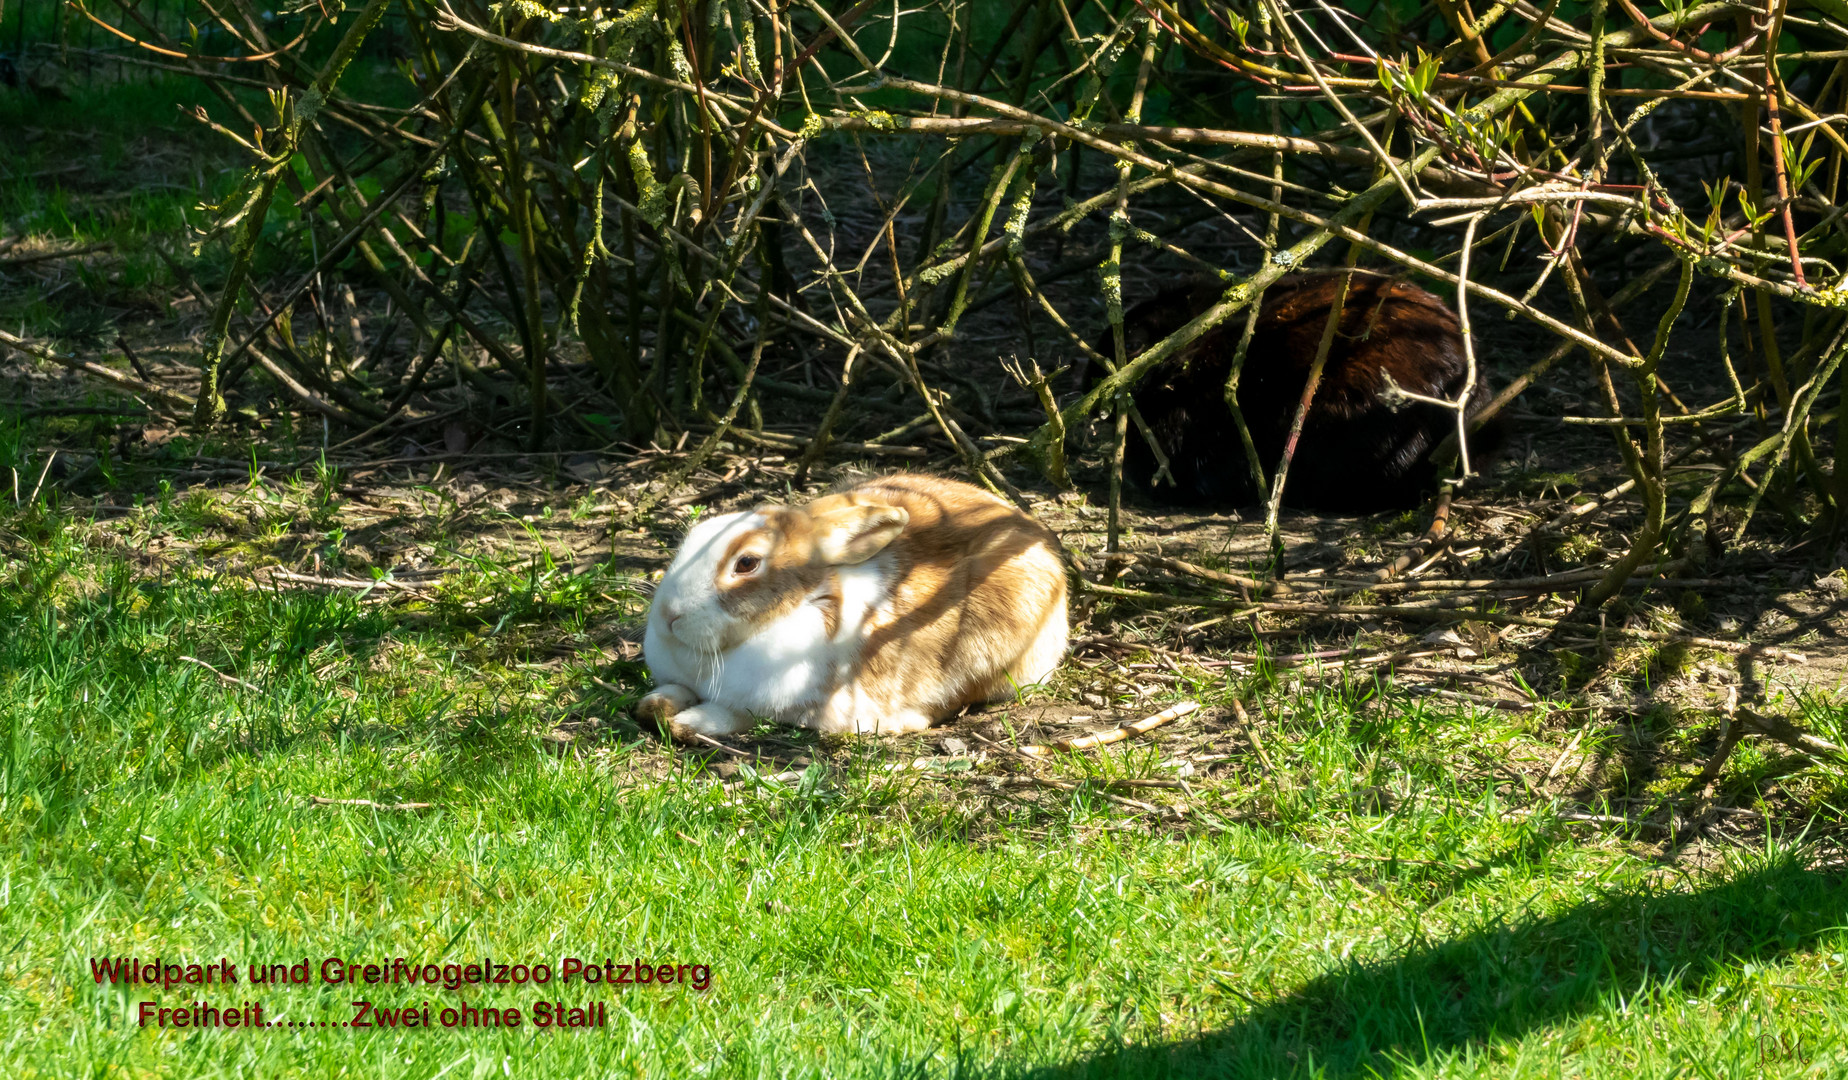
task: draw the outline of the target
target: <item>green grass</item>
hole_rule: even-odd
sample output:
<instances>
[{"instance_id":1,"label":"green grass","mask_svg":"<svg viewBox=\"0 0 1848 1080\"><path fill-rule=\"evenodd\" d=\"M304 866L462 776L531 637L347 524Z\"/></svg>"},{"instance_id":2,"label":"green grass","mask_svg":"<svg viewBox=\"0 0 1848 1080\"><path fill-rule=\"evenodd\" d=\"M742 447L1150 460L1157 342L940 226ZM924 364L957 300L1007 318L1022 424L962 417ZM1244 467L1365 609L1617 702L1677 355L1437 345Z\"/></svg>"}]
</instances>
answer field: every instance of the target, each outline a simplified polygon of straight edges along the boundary
<instances>
[{"instance_id":1,"label":"green grass","mask_svg":"<svg viewBox=\"0 0 1848 1080\"><path fill-rule=\"evenodd\" d=\"M1268 687L1276 776L1198 782L1186 826L1150 825L1099 799L1096 789L989 797L979 784L883 770L879 745L811 745L817 764L793 787L739 772L723 787L691 756L676 759L621 718L644 676L638 665L591 663L587 643L600 628L634 623L646 599L635 583L608 570L572 577L541 564L477 562L429 603L385 605L344 592L274 591L181 557L154 573L100 542L101 531L47 507L0 511L0 1073L10 1076L334 1076L1712 1077L1848 1075L1848 884L1801 835L1683 869L1630 842L1508 809L1494 762L1557 752L1571 731L1530 715L1436 710L1365 684ZM569 956L711 965L712 988L483 987L466 998L527 1015L519 1030L137 1029L136 1002L261 1001L273 1020L344 1023L356 998L439 1009L457 995L420 989L292 986L143 994L92 981L92 956L266 964L307 959L550 962ZM175 496L111 527L130 550L212 525L198 500ZM532 1002L607 1002L607 1029L535 1031ZM604 735L560 756L542 737L564 716L605 718ZM1148 776L1158 756L1141 743L1065 768ZM310 796L435 804L424 813L310 806ZM1621 759L1624 740L1601 730L1585 748ZM1826 821L1840 789L1820 785L1814 806ZM1183 689L1212 702L1229 689L1201 682Z\"/></svg>"}]
</instances>

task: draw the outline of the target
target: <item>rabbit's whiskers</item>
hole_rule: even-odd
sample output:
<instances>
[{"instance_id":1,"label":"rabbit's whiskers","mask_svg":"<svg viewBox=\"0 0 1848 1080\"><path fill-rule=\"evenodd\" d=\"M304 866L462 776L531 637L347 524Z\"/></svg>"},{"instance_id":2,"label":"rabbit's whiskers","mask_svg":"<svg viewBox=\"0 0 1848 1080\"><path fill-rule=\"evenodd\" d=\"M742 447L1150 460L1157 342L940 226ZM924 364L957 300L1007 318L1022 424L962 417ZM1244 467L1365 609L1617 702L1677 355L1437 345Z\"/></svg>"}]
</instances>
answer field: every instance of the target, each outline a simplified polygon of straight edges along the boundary
<instances>
[{"instance_id":1,"label":"rabbit's whiskers","mask_svg":"<svg viewBox=\"0 0 1848 1080\"><path fill-rule=\"evenodd\" d=\"M703 652L700 657L700 665L703 674L708 666L708 659L710 662L711 673L707 678L715 687L721 683L724 670L724 653L714 644L709 649L709 653Z\"/></svg>"}]
</instances>

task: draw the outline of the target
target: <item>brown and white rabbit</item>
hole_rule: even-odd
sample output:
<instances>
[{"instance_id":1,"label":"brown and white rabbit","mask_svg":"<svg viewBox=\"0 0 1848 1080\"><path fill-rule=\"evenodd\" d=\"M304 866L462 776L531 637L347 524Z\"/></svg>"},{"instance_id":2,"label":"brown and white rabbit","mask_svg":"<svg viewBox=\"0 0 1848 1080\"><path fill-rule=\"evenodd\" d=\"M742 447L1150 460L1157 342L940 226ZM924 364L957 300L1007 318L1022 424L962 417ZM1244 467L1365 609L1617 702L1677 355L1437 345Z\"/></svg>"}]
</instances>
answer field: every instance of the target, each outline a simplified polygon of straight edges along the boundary
<instances>
[{"instance_id":1,"label":"brown and white rabbit","mask_svg":"<svg viewBox=\"0 0 1848 1080\"><path fill-rule=\"evenodd\" d=\"M1288 475L1282 502L1293 507L1355 513L1416 506L1438 477L1429 453L1456 429L1454 413L1430 404L1394 402L1387 393L1387 379L1414 393L1454 401L1466 380L1466 361L1458 319L1442 299L1407 281L1358 271L1352 277L1341 320ZM1125 475L1152 498L1169 504L1241 506L1261 501L1223 391L1245 320L1235 315L1155 367L1133 391L1133 399L1168 459L1174 483L1152 484L1158 466L1144 439L1132 433L1126 444ZM1267 478L1274 476L1338 287L1338 274L1308 274L1283 277L1266 292L1240 380L1240 406ZM1219 300L1225 286L1217 281L1170 288L1125 314L1126 347L1132 356L1172 333ZM1501 426L1493 424L1471 437L1471 457L1480 460L1502 440ZM1469 406L1472 415L1490 400L1487 379L1479 373ZM1094 384L1104 373L1093 368L1088 381Z\"/></svg>"},{"instance_id":2,"label":"brown and white rabbit","mask_svg":"<svg viewBox=\"0 0 1848 1080\"><path fill-rule=\"evenodd\" d=\"M1067 647L1066 579L1054 538L1044 526L992 495L968 484L924 475L896 475L870 481L796 508L770 505L702 520L691 529L654 593L643 648L658 685L636 705L637 717L665 723L676 738L736 733L761 716L825 732L896 733L919 731L963 708L1045 680L1057 667Z\"/></svg>"}]
</instances>

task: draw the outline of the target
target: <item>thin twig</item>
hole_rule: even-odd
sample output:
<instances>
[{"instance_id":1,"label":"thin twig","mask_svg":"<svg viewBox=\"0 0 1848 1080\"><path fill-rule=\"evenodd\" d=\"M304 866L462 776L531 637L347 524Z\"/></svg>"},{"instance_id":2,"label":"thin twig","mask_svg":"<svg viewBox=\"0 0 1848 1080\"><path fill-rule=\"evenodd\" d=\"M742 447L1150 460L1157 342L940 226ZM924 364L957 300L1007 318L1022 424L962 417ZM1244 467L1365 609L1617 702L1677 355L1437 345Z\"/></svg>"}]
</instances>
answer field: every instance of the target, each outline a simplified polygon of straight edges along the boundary
<instances>
[{"instance_id":1,"label":"thin twig","mask_svg":"<svg viewBox=\"0 0 1848 1080\"><path fill-rule=\"evenodd\" d=\"M236 686L257 693L263 693L261 689L253 684L219 670L204 660L188 655L181 655L179 659L202 667L215 676L224 684L230 686Z\"/></svg>"},{"instance_id":2,"label":"thin twig","mask_svg":"<svg viewBox=\"0 0 1848 1080\"><path fill-rule=\"evenodd\" d=\"M384 811L405 812L432 809L435 804L422 802L412 802L388 804L362 799L334 799L317 796L310 796L310 805L321 806L352 807Z\"/></svg>"},{"instance_id":3,"label":"thin twig","mask_svg":"<svg viewBox=\"0 0 1848 1080\"><path fill-rule=\"evenodd\" d=\"M1029 757L1046 757L1057 751L1073 752L1097 748L1139 736L1199 710L1199 703L1187 700L1139 721L1106 731L1083 736L1056 740L1046 745L1034 744L1019 746L1019 752Z\"/></svg>"}]
</instances>

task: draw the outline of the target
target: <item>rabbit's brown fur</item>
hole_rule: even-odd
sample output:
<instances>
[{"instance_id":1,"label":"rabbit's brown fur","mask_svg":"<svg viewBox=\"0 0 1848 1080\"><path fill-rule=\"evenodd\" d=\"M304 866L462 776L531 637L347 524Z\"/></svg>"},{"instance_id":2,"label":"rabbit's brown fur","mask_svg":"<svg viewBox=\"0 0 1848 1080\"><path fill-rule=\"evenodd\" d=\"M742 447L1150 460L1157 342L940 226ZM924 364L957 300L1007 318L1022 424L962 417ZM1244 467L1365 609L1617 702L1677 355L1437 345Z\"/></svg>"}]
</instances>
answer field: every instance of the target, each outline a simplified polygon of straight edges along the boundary
<instances>
[{"instance_id":1,"label":"rabbit's brown fur","mask_svg":"<svg viewBox=\"0 0 1848 1080\"><path fill-rule=\"evenodd\" d=\"M1404 280L1358 271L1353 274L1341 320L1291 465L1284 494L1285 505L1343 512L1368 512L1416 505L1437 477L1427 455L1456 427L1454 412L1418 402L1395 407L1382 397L1389 378L1407 391L1454 401L1465 381L1466 361L1457 317L1440 298ZM1234 315L1152 370L1132 394L1167 458L1174 483L1151 484L1158 465L1141 434L1132 431L1126 445L1125 474L1158 501L1182 505L1246 505L1261 501L1224 396L1225 383L1246 320ZM1238 400L1268 481L1275 473L1338 287L1339 274L1284 277L1268 289L1241 375ZM1167 291L1134 307L1125 316L1126 347L1132 356L1179 329L1219 299L1224 284L1206 282ZM1489 399L1488 385L1480 370L1470 407L1473 414ZM1498 440L1498 430L1473 436L1471 452L1479 456ZM1094 367L1089 381L1103 377Z\"/></svg>"}]
</instances>

